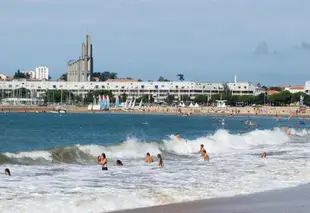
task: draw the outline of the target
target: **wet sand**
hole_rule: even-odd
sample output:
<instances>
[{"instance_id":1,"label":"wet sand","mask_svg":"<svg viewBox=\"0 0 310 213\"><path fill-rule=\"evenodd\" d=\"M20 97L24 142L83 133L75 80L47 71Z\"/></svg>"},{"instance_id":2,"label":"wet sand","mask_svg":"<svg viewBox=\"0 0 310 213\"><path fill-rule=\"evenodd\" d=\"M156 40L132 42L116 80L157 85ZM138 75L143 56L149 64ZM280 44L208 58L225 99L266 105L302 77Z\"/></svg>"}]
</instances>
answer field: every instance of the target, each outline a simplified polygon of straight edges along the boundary
<instances>
[{"instance_id":1,"label":"wet sand","mask_svg":"<svg viewBox=\"0 0 310 213\"><path fill-rule=\"evenodd\" d=\"M271 191L242 196L238 196L226 198L220 198L205 200L181 203L137 209L117 211L114 211L114 213L181 213L310 213L310 184L306 184L297 187Z\"/></svg>"}]
</instances>

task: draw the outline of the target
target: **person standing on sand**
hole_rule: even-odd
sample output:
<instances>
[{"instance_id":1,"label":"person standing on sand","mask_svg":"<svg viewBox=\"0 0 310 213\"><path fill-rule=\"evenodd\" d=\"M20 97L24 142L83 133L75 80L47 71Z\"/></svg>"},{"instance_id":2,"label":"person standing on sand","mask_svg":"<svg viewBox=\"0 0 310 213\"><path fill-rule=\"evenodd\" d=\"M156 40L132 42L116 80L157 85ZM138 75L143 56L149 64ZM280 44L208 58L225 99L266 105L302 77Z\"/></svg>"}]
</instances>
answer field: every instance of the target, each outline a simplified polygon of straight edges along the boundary
<instances>
[{"instance_id":1,"label":"person standing on sand","mask_svg":"<svg viewBox=\"0 0 310 213\"><path fill-rule=\"evenodd\" d=\"M102 170L108 170L107 163L108 162L106 157L105 153L101 153L103 154L99 157L101 158L98 157L97 162L98 164L102 165Z\"/></svg>"},{"instance_id":2,"label":"person standing on sand","mask_svg":"<svg viewBox=\"0 0 310 213\"><path fill-rule=\"evenodd\" d=\"M151 157L150 153L146 153L145 163L146 161L146 163L150 163L154 162L152 157Z\"/></svg>"},{"instance_id":3,"label":"person standing on sand","mask_svg":"<svg viewBox=\"0 0 310 213\"><path fill-rule=\"evenodd\" d=\"M158 161L158 165L156 166L160 167L163 167L163 162L162 157L159 153L157 156L159 160Z\"/></svg>"}]
</instances>

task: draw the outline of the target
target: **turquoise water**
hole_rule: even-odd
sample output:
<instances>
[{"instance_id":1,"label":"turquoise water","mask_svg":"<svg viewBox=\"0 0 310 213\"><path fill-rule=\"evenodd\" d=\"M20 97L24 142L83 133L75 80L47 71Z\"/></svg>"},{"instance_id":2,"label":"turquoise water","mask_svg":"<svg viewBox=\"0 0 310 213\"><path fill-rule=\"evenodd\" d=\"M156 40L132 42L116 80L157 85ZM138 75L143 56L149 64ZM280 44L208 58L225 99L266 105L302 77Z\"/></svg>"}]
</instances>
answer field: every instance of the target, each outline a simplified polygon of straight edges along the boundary
<instances>
[{"instance_id":1,"label":"turquoise water","mask_svg":"<svg viewBox=\"0 0 310 213\"><path fill-rule=\"evenodd\" d=\"M46 114L24 113L1 113L0 118L0 164L2 168L10 168L12 176L1 176L0 187L1 191L0 202L1 212L42 213L98 213L124 209L219 197L231 196L294 186L310 182L310 134L308 120L304 120L305 124L295 126L302 120L282 118L279 123L272 117L177 116L173 115L90 114ZM96 157L103 152L107 154L109 171L102 171L95 161ZM210 158L209 162L203 161L198 153L200 144L204 144ZM156 161L151 164L144 163L144 155L149 151ZM157 154L163 154L164 168L156 168ZM117 159L121 159L125 166L119 167L113 165ZM250 127L245 122L251 120L258 125ZM267 152L267 158L261 160L259 156L263 152ZM287 136L285 128L290 127L291 136ZM175 138L174 133L181 133L181 139Z\"/></svg>"},{"instance_id":2,"label":"turquoise water","mask_svg":"<svg viewBox=\"0 0 310 213\"><path fill-rule=\"evenodd\" d=\"M35 150L48 149L60 146L71 146L77 144L99 144L103 145L112 144L116 144L127 139L127 137L134 136L144 141L161 141L171 135L179 132L183 138L189 139L193 139L210 134L221 128L227 129L233 133L238 133L241 131L248 131L252 129L248 126L243 124L242 121L249 120L253 120L259 124L259 129L270 129L278 126L276 119L265 117L260 118L240 117L207 117L197 116L187 117L171 115L141 115L119 114L54 114L13 113L9 114L0 114L0 153ZM282 121L281 124L285 125L289 124L294 125L294 120L290 121ZM219 120L223 118L226 119L223 126Z\"/></svg>"}]
</instances>

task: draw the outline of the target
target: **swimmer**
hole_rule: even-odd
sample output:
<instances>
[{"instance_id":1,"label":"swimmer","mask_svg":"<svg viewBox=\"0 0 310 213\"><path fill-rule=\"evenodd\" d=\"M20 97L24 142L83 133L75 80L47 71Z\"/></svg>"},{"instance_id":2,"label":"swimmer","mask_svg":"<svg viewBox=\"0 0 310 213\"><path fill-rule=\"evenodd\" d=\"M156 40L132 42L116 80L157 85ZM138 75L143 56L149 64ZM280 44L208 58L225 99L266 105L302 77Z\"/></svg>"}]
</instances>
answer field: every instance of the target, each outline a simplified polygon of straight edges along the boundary
<instances>
[{"instance_id":1,"label":"swimmer","mask_svg":"<svg viewBox=\"0 0 310 213\"><path fill-rule=\"evenodd\" d=\"M153 158L151 157L150 153L146 153L146 154L145 162L148 163L152 163L153 162Z\"/></svg>"},{"instance_id":2,"label":"swimmer","mask_svg":"<svg viewBox=\"0 0 310 213\"><path fill-rule=\"evenodd\" d=\"M291 134L289 127L288 128L287 126L285 131L288 136L292 135Z\"/></svg>"},{"instance_id":3,"label":"swimmer","mask_svg":"<svg viewBox=\"0 0 310 213\"><path fill-rule=\"evenodd\" d=\"M101 158L100 154L97 158L97 163L100 164Z\"/></svg>"},{"instance_id":4,"label":"swimmer","mask_svg":"<svg viewBox=\"0 0 310 213\"><path fill-rule=\"evenodd\" d=\"M175 136L177 139L181 139L180 136L180 134L178 133L176 133Z\"/></svg>"},{"instance_id":5,"label":"swimmer","mask_svg":"<svg viewBox=\"0 0 310 213\"><path fill-rule=\"evenodd\" d=\"M162 158L160 154L157 155L157 156L159 160L158 161L158 165L156 166L160 167L163 167L163 162Z\"/></svg>"},{"instance_id":6,"label":"swimmer","mask_svg":"<svg viewBox=\"0 0 310 213\"><path fill-rule=\"evenodd\" d=\"M121 160L117 160L115 164L113 165L118 166L123 166L123 164Z\"/></svg>"},{"instance_id":7,"label":"swimmer","mask_svg":"<svg viewBox=\"0 0 310 213\"><path fill-rule=\"evenodd\" d=\"M108 162L106 157L105 153L101 153L103 154L100 156L98 156L97 161L98 164L102 165L102 170L108 170L107 163Z\"/></svg>"},{"instance_id":8,"label":"swimmer","mask_svg":"<svg viewBox=\"0 0 310 213\"><path fill-rule=\"evenodd\" d=\"M203 151L206 151L203 144L201 144L200 147L200 153L202 157L203 155Z\"/></svg>"},{"instance_id":9,"label":"swimmer","mask_svg":"<svg viewBox=\"0 0 310 213\"><path fill-rule=\"evenodd\" d=\"M265 152L261 154L260 158L266 158L266 154L267 156L266 152Z\"/></svg>"},{"instance_id":10,"label":"swimmer","mask_svg":"<svg viewBox=\"0 0 310 213\"><path fill-rule=\"evenodd\" d=\"M202 156L205 161L209 161L209 157L206 151L207 150L203 150L202 152Z\"/></svg>"},{"instance_id":11,"label":"swimmer","mask_svg":"<svg viewBox=\"0 0 310 213\"><path fill-rule=\"evenodd\" d=\"M7 168L3 171L5 171L5 175L11 176L10 170Z\"/></svg>"}]
</instances>

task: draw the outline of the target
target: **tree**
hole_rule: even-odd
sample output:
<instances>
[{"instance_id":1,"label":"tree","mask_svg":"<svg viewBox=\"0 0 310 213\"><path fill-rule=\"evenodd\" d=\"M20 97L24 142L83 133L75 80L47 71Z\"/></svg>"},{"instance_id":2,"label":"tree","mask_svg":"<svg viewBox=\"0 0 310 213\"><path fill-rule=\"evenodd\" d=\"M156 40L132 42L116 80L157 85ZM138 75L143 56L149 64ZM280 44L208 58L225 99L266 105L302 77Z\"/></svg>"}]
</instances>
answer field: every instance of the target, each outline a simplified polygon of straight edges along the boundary
<instances>
[{"instance_id":1,"label":"tree","mask_svg":"<svg viewBox=\"0 0 310 213\"><path fill-rule=\"evenodd\" d=\"M216 103L216 101L221 99L221 95L219 94L215 94L211 96L211 101L210 99L211 103Z\"/></svg>"},{"instance_id":2,"label":"tree","mask_svg":"<svg viewBox=\"0 0 310 213\"><path fill-rule=\"evenodd\" d=\"M222 92L220 94L222 99L225 100L229 101L231 99L232 95L232 93L230 89L229 88L227 83L226 83L222 85L224 86L222 87L224 87Z\"/></svg>"},{"instance_id":3,"label":"tree","mask_svg":"<svg viewBox=\"0 0 310 213\"><path fill-rule=\"evenodd\" d=\"M268 90L273 90L281 92L283 89L277 86L273 86L268 88L270 89Z\"/></svg>"},{"instance_id":4,"label":"tree","mask_svg":"<svg viewBox=\"0 0 310 213\"><path fill-rule=\"evenodd\" d=\"M59 79L65 81L67 81L67 73L65 73L61 75Z\"/></svg>"},{"instance_id":5,"label":"tree","mask_svg":"<svg viewBox=\"0 0 310 213\"><path fill-rule=\"evenodd\" d=\"M120 95L120 102L125 102L127 99L128 95L126 93L122 93L124 94Z\"/></svg>"},{"instance_id":6,"label":"tree","mask_svg":"<svg viewBox=\"0 0 310 213\"><path fill-rule=\"evenodd\" d=\"M27 78L25 77L27 76L18 69L15 73L13 77L17 79L23 78Z\"/></svg>"},{"instance_id":7,"label":"tree","mask_svg":"<svg viewBox=\"0 0 310 213\"><path fill-rule=\"evenodd\" d=\"M196 102L200 104L203 104L208 102L208 97L204 95L197 95L194 100Z\"/></svg>"},{"instance_id":8,"label":"tree","mask_svg":"<svg viewBox=\"0 0 310 213\"><path fill-rule=\"evenodd\" d=\"M106 72L101 73L100 78L101 81L105 81L109 79L116 79L117 77L117 73L105 71Z\"/></svg>"},{"instance_id":9,"label":"tree","mask_svg":"<svg viewBox=\"0 0 310 213\"><path fill-rule=\"evenodd\" d=\"M98 100L98 96L104 95L106 96L107 94L112 102L114 99L114 97L111 91L109 90L98 90L96 91L91 91L87 93L84 99L84 103L93 103L95 97L96 100Z\"/></svg>"},{"instance_id":10,"label":"tree","mask_svg":"<svg viewBox=\"0 0 310 213\"><path fill-rule=\"evenodd\" d=\"M191 100L190 96L186 95L182 95L182 101L187 102L187 101L191 101Z\"/></svg>"},{"instance_id":11,"label":"tree","mask_svg":"<svg viewBox=\"0 0 310 213\"><path fill-rule=\"evenodd\" d=\"M175 96L173 95L168 95L166 99L165 100L166 103L171 104L175 101Z\"/></svg>"},{"instance_id":12,"label":"tree","mask_svg":"<svg viewBox=\"0 0 310 213\"><path fill-rule=\"evenodd\" d=\"M176 76L178 76L180 81L184 81L185 79L184 78L184 74L179 74Z\"/></svg>"},{"instance_id":13,"label":"tree","mask_svg":"<svg viewBox=\"0 0 310 213\"><path fill-rule=\"evenodd\" d=\"M101 73L99 72L95 72L93 73L93 77L96 77L100 79L100 81L105 81L109 79L116 79L117 77L117 73L106 71Z\"/></svg>"},{"instance_id":14,"label":"tree","mask_svg":"<svg viewBox=\"0 0 310 213\"><path fill-rule=\"evenodd\" d=\"M150 95L143 95L135 101L140 102L142 98L142 100L145 104L146 103L153 103L154 102L154 98Z\"/></svg>"},{"instance_id":15,"label":"tree","mask_svg":"<svg viewBox=\"0 0 310 213\"><path fill-rule=\"evenodd\" d=\"M268 101L274 105L278 106L290 104L291 98L291 93L288 91L284 91L280 92L280 93L269 96L268 97Z\"/></svg>"},{"instance_id":16,"label":"tree","mask_svg":"<svg viewBox=\"0 0 310 213\"><path fill-rule=\"evenodd\" d=\"M162 76L160 76L158 80L160 82L167 82L170 81Z\"/></svg>"},{"instance_id":17,"label":"tree","mask_svg":"<svg viewBox=\"0 0 310 213\"><path fill-rule=\"evenodd\" d=\"M266 100L266 94L264 93L262 93L254 97L254 103L260 105L261 105L265 104Z\"/></svg>"},{"instance_id":18,"label":"tree","mask_svg":"<svg viewBox=\"0 0 310 213\"><path fill-rule=\"evenodd\" d=\"M305 97L306 94L302 92L297 92L299 93L295 93L291 94L291 98L290 102L292 103L296 103L300 101L300 97L301 95Z\"/></svg>"},{"instance_id":19,"label":"tree","mask_svg":"<svg viewBox=\"0 0 310 213\"><path fill-rule=\"evenodd\" d=\"M60 103L70 103L72 99L73 100L75 99L75 95L70 91L66 90L47 90L44 95L44 97L43 97L45 102Z\"/></svg>"}]
</instances>

